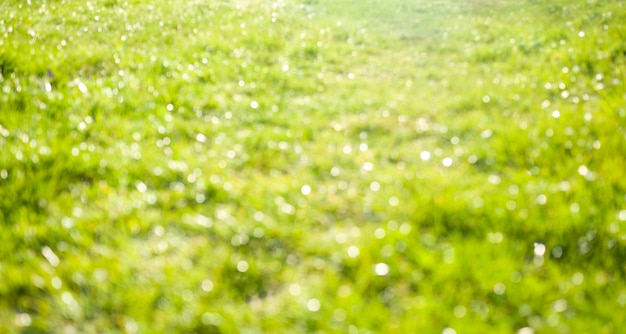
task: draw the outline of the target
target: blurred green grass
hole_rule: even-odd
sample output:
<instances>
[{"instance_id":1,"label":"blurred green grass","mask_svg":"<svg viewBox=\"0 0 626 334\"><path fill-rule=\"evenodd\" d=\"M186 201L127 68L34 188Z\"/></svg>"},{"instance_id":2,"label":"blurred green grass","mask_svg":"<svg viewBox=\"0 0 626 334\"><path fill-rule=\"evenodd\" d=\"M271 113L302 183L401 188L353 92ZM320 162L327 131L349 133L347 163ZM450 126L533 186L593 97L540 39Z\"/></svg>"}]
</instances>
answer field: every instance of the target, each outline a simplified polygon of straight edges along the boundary
<instances>
[{"instance_id":1,"label":"blurred green grass","mask_svg":"<svg viewBox=\"0 0 626 334\"><path fill-rule=\"evenodd\" d=\"M191 1L183 3L134 1L48 2L3 1L0 10L0 170L0 331L13 333L100 332L468 332L618 332L625 317L626 180L623 176L626 119L625 12L621 1L385 1Z\"/></svg>"}]
</instances>

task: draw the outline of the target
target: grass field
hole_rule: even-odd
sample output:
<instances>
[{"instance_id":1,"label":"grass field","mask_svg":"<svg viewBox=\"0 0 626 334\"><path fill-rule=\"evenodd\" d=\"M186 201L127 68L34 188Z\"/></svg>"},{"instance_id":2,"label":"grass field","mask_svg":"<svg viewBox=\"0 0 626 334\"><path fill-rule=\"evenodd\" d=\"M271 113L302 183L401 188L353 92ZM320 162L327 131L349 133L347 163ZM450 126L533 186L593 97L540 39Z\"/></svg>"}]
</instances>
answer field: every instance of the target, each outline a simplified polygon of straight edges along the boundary
<instances>
[{"instance_id":1,"label":"grass field","mask_svg":"<svg viewBox=\"0 0 626 334\"><path fill-rule=\"evenodd\" d=\"M521 333L618 333L626 321L626 6L622 1L452 0L257 0L219 1L109 0L3 0L0 9L0 333Z\"/></svg>"}]
</instances>

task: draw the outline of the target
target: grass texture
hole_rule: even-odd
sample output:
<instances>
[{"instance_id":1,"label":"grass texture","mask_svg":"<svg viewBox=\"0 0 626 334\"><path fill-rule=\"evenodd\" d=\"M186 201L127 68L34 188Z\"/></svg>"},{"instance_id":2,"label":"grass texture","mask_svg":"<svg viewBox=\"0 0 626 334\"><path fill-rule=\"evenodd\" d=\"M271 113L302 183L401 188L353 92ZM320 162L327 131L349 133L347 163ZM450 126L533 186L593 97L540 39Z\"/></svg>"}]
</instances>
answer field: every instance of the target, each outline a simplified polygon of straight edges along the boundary
<instances>
[{"instance_id":1,"label":"grass texture","mask_svg":"<svg viewBox=\"0 0 626 334\"><path fill-rule=\"evenodd\" d=\"M359 0L191 1L137 0L5 0L0 3L0 301L0 332L17 333L517 333L617 333L626 321L626 5L621 1Z\"/></svg>"}]
</instances>

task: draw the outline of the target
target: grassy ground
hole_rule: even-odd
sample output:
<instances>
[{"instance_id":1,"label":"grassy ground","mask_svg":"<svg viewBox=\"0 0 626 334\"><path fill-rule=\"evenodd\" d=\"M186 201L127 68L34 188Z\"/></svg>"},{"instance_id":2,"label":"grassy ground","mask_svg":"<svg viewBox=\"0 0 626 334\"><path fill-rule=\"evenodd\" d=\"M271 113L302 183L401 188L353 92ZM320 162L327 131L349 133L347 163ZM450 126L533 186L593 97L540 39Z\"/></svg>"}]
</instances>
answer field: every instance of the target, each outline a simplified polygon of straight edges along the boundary
<instances>
[{"instance_id":1,"label":"grassy ground","mask_svg":"<svg viewBox=\"0 0 626 334\"><path fill-rule=\"evenodd\" d=\"M118 0L6 1L0 3L0 284L0 331L14 333L288 332L507 333L575 332L613 333L626 323L626 152L626 11L621 1L500 1L478 0L418 1L167 1Z\"/></svg>"}]
</instances>

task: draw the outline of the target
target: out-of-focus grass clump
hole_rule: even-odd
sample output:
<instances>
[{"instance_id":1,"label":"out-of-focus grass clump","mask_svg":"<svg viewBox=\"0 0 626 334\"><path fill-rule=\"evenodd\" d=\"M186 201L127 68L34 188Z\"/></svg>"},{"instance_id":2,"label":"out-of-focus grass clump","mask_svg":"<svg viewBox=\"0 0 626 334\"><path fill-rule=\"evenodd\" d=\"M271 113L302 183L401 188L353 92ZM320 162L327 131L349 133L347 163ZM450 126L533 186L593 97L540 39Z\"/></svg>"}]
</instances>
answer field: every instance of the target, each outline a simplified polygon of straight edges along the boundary
<instances>
[{"instance_id":1,"label":"out-of-focus grass clump","mask_svg":"<svg viewBox=\"0 0 626 334\"><path fill-rule=\"evenodd\" d=\"M622 1L327 1L141 1L137 0L51 1L3 1L0 11L0 332L20 333L161 332L378 332L469 333L502 332L618 332L626 320L626 179L624 175L626 139L626 11Z\"/></svg>"}]
</instances>

